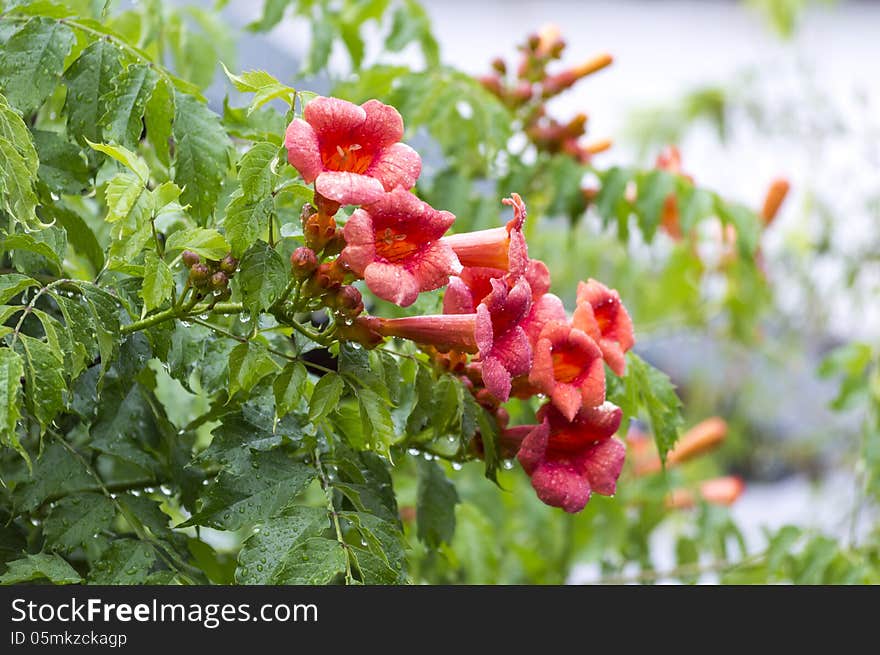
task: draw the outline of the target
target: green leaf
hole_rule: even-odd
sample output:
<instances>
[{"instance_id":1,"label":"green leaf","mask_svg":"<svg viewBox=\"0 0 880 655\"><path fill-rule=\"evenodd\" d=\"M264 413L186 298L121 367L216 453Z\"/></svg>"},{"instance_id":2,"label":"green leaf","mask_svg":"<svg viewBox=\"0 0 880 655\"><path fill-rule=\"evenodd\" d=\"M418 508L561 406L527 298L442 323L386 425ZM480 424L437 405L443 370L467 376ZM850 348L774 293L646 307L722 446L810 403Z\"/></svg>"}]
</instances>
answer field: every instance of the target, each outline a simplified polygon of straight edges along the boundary
<instances>
[{"instance_id":1,"label":"green leaf","mask_svg":"<svg viewBox=\"0 0 880 655\"><path fill-rule=\"evenodd\" d=\"M230 248L226 240L217 230L201 228L190 228L175 232L168 238L165 248L168 253L176 251L190 250L208 259L217 260L221 259L229 252Z\"/></svg>"},{"instance_id":2,"label":"green leaf","mask_svg":"<svg viewBox=\"0 0 880 655\"><path fill-rule=\"evenodd\" d=\"M23 251L34 253L43 257L49 262L59 271L61 270L63 253L60 256L56 249L45 240L41 240L42 232L32 232L30 233L17 233L12 235L4 236L2 243L0 243L0 251L14 251L18 252Z\"/></svg>"},{"instance_id":3,"label":"green leaf","mask_svg":"<svg viewBox=\"0 0 880 655\"><path fill-rule=\"evenodd\" d=\"M279 367L263 346L249 342L240 344L233 349L229 357L229 389L228 394L230 398L240 391L247 393L263 378L278 371Z\"/></svg>"},{"instance_id":4,"label":"green leaf","mask_svg":"<svg viewBox=\"0 0 880 655\"><path fill-rule=\"evenodd\" d=\"M104 264L104 255L103 248L99 243L92 229L79 214L55 202L53 205L45 208L58 226L64 229L70 244L77 253L85 256L92 265L96 273L102 269Z\"/></svg>"},{"instance_id":5,"label":"green leaf","mask_svg":"<svg viewBox=\"0 0 880 655\"><path fill-rule=\"evenodd\" d=\"M20 442L16 431L17 421L21 417L20 406L21 380L24 376L24 368L22 360L19 354L8 348L0 348L0 444L13 448L28 460L27 454Z\"/></svg>"},{"instance_id":6,"label":"green leaf","mask_svg":"<svg viewBox=\"0 0 880 655\"><path fill-rule=\"evenodd\" d=\"M239 75L234 75L223 65L224 72L238 91L255 94L246 113L248 117L255 111L270 101L278 98L283 99L292 107L297 90L282 83L269 73L261 70L246 71Z\"/></svg>"},{"instance_id":7,"label":"green leaf","mask_svg":"<svg viewBox=\"0 0 880 655\"><path fill-rule=\"evenodd\" d=\"M44 523L43 531L47 545L52 549L67 552L87 543L96 534L108 528L115 517L115 509L112 502L102 494L89 492L66 496L52 508Z\"/></svg>"},{"instance_id":8,"label":"green leaf","mask_svg":"<svg viewBox=\"0 0 880 655\"><path fill-rule=\"evenodd\" d=\"M56 585L73 584L81 583L82 579L78 573L62 558L56 554L40 553L36 554L30 554L21 559L15 560L7 563L8 569L6 573L0 577L0 585L7 585L18 584L31 581L45 579Z\"/></svg>"},{"instance_id":9,"label":"green leaf","mask_svg":"<svg viewBox=\"0 0 880 655\"><path fill-rule=\"evenodd\" d=\"M40 285L37 281L28 276L16 273L0 274L0 304L4 304L23 291L31 287L39 287Z\"/></svg>"},{"instance_id":10,"label":"green leaf","mask_svg":"<svg viewBox=\"0 0 880 655\"><path fill-rule=\"evenodd\" d=\"M399 52L410 43L415 42L420 44L427 66L435 66L439 64L439 47L431 32L430 18L424 8L412 0L406 0L405 4L399 7L394 13L391 30L386 41L386 47L393 52Z\"/></svg>"},{"instance_id":11,"label":"green leaf","mask_svg":"<svg viewBox=\"0 0 880 655\"><path fill-rule=\"evenodd\" d=\"M14 505L19 511L29 512L37 508L47 500L60 497L70 493L94 487L96 482L86 470L81 462L70 454L64 446L54 442L47 445L38 459L34 463L33 472L29 479L16 487L13 494Z\"/></svg>"},{"instance_id":12,"label":"green leaf","mask_svg":"<svg viewBox=\"0 0 880 655\"><path fill-rule=\"evenodd\" d=\"M716 201L716 210L720 218L727 224L733 225L736 229L738 250L744 259L751 259L757 248L761 230L761 221L755 212L745 206L737 204L726 204L719 197Z\"/></svg>"},{"instance_id":13,"label":"green leaf","mask_svg":"<svg viewBox=\"0 0 880 655\"><path fill-rule=\"evenodd\" d=\"M103 139L100 120L106 113L105 97L114 89L114 81L122 71L119 49L109 40L98 39L85 48L80 55L67 70L64 75L67 91L65 106L68 134L80 143L99 142Z\"/></svg>"},{"instance_id":14,"label":"green leaf","mask_svg":"<svg viewBox=\"0 0 880 655\"><path fill-rule=\"evenodd\" d=\"M328 372L321 377L316 384L312 393L309 408L309 420L314 423L317 423L328 415L335 409L344 390L344 384L342 378L336 373Z\"/></svg>"},{"instance_id":15,"label":"green leaf","mask_svg":"<svg viewBox=\"0 0 880 655\"><path fill-rule=\"evenodd\" d=\"M10 142L21 155L28 170L32 171L36 169L39 163L37 154L32 141L32 134L17 111L10 106L4 96L0 94L0 137Z\"/></svg>"},{"instance_id":16,"label":"green leaf","mask_svg":"<svg viewBox=\"0 0 880 655\"><path fill-rule=\"evenodd\" d=\"M273 199L269 196L257 201L250 200L242 195L235 195L226 209L224 220L224 228L234 256L239 257L252 246L267 232L269 221L275 210Z\"/></svg>"},{"instance_id":17,"label":"green leaf","mask_svg":"<svg viewBox=\"0 0 880 655\"><path fill-rule=\"evenodd\" d=\"M86 139L87 144L93 149L101 152L111 157L122 164L137 175L143 185L146 185L149 180L149 168L144 160L124 146L111 144L97 143L92 142Z\"/></svg>"},{"instance_id":18,"label":"green leaf","mask_svg":"<svg viewBox=\"0 0 880 655\"><path fill-rule=\"evenodd\" d=\"M630 211L630 205L626 198L627 187L633 175L631 170L619 167L613 167L600 176L602 182L600 190L596 198L596 208L605 225L609 225L613 222L617 222L619 238L623 240L628 239L628 219Z\"/></svg>"},{"instance_id":19,"label":"green leaf","mask_svg":"<svg viewBox=\"0 0 880 655\"><path fill-rule=\"evenodd\" d=\"M144 119L147 132L147 139L152 146L160 162L167 167L171 164L170 153L170 142L172 135L172 126L175 113L175 97L172 85L165 78L160 78L157 83L146 105Z\"/></svg>"},{"instance_id":20,"label":"green leaf","mask_svg":"<svg viewBox=\"0 0 880 655\"><path fill-rule=\"evenodd\" d=\"M56 133L39 130L33 132L34 143L39 154L40 165L38 171L39 178L47 185L50 190L60 194L81 194L89 185L90 172L87 164L81 153L79 148Z\"/></svg>"},{"instance_id":21,"label":"green leaf","mask_svg":"<svg viewBox=\"0 0 880 655\"><path fill-rule=\"evenodd\" d=\"M712 215L714 207L714 197L712 193L708 191L694 187L691 188L678 196L679 217L682 233L686 234L690 233L699 222Z\"/></svg>"},{"instance_id":22,"label":"green leaf","mask_svg":"<svg viewBox=\"0 0 880 655\"><path fill-rule=\"evenodd\" d=\"M381 454L390 456L390 446L397 440L393 423L387 402L371 389L362 388L357 391L357 396L364 428L364 433L368 436L371 447Z\"/></svg>"},{"instance_id":23,"label":"green leaf","mask_svg":"<svg viewBox=\"0 0 880 655\"><path fill-rule=\"evenodd\" d=\"M137 63L129 65L114 81L114 88L102 99L106 109L100 121L104 138L132 150L137 146L143 131L143 120L147 104L157 84L158 76L149 65Z\"/></svg>"},{"instance_id":24,"label":"green leaf","mask_svg":"<svg viewBox=\"0 0 880 655\"><path fill-rule=\"evenodd\" d=\"M109 293L92 285L83 284L81 288L83 296L90 314L101 362L102 375L108 369L114 358L117 351L120 326L118 313L117 302Z\"/></svg>"},{"instance_id":25,"label":"green leaf","mask_svg":"<svg viewBox=\"0 0 880 655\"><path fill-rule=\"evenodd\" d=\"M260 200L271 194L273 187L273 181L276 175L273 169L273 164L279 152L278 146L268 142L261 142L256 144L243 155L239 163L239 179L244 196L249 199Z\"/></svg>"},{"instance_id":26,"label":"green leaf","mask_svg":"<svg viewBox=\"0 0 880 655\"><path fill-rule=\"evenodd\" d=\"M263 10L260 19L251 23L246 26L248 30L255 32L264 32L269 31L277 25L281 21L288 6L292 4L292 0L266 0L263 4Z\"/></svg>"},{"instance_id":27,"label":"green leaf","mask_svg":"<svg viewBox=\"0 0 880 655\"><path fill-rule=\"evenodd\" d=\"M148 543L131 539L116 539L102 557L93 567L89 576L89 583L99 585L133 585L142 584L146 579L156 560L156 554L153 546Z\"/></svg>"},{"instance_id":28,"label":"green leaf","mask_svg":"<svg viewBox=\"0 0 880 655\"><path fill-rule=\"evenodd\" d=\"M26 115L38 109L55 88L64 65L64 61L74 42L74 34L68 26L58 21L45 18L35 18L29 21L4 44L0 56L0 86L10 104Z\"/></svg>"},{"instance_id":29,"label":"green leaf","mask_svg":"<svg viewBox=\"0 0 880 655\"><path fill-rule=\"evenodd\" d=\"M304 365L299 362L289 362L274 381L273 386L276 416L280 419L293 410L300 407L309 396L308 374Z\"/></svg>"},{"instance_id":30,"label":"green leaf","mask_svg":"<svg viewBox=\"0 0 880 655\"><path fill-rule=\"evenodd\" d=\"M235 576L238 584L327 584L346 571L346 554L339 542L320 536L331 527L326 510L315 508L298 506L289 508L280 516L273 519L246 540L238 556L238 566Z\"/></svg>"},{"instance_id":31,"label":"green leaf","mask_svg":"<svg viewBox=\"0 0 880 655\"><path fill-rule=\"evenodd\" d=\"M28 409L40 424L42 431L46 429L64 405L63 395L66 388L61 372L64 366L62 353L52 350L45 342L21 333L15 347L21 349L25 365L25 398Z\"/></svg>"},{"instance_id":32,"label":"green leaf","mask_svg":"<svg viewBox=\"0 0 880 655\"><path fill-rule=\"evenodd\" d=\"M356 566L360 573L364 584L401 584L406 581L403 536L397 525L372 514L363 512L341 512L339 517L351 523L361 538L349 547Z\"/></svg>"},{"instance_id":33,"label":"green leaf","mask_svg":"<svg viewBox=\"0 0 880 655\"><path fill-rule=\"evenodd\" d=\"M198 512L179 527L200 525L227 530L236 530L245 526L271 523L270 519L289 506L314 478L316 472L313 468L292 459L282 451L278 449L266 452L244 451L236 456L228 469L221 471L202 497L202 504Z\"/></svg>"},{"instance_id":34,"label":"green leaf","mask_svg":"<svg viewBox=\"0 0 880 655\"><path fill-rule=\"evenodd\" d=\"M11 142L4 138L0 137L0 200L2 200L2 208L9 212L15 220L29 230L47 228L36 216L37 199L33 187L33 183L36 177L37 170L29 168L27 160Z\"/></svg>"},{"instance_id":35,"label":"green leaf","mask_svg":"<svg viewBox=\"0 0 880 655\"><path fill-rule=\"evenodd\" d=\"M127 173L120 173L112 178L105 189L105 199L107 206L107 215L105 220L110 223L123 222L124 229L122 234L130 235L145 224L153 210L153 197L146 188L144 181Z\"/></svg>"},{"instance_id":36,"label":"green leaf","mask_svg":"<svg viewBox=\"0 0 880 655\"><path fill-rule=\"evenodd\" d=\"M280 296L288 281L287 268L281 255L263 241L259 241L242 255L240 262L240 272L237 277L242 295L242 301L244 305L251 313L255 314L269 308Z\"/></svg>"},{"instance_id":37,"label":"green leaf","mask_svg":"<svg viewBox=\"0 0 880 655\"><path fill-rule=\"evenodd\" d=\"M144 266L144 277L141 292L145 309L149 312L161 306L166 300L170 299L174 285L173 273L164 260L159 258L151 249L145 253Z\"/></svg>"},{"instance_id":38,"label":"green leaf","mask_svg":"<svg viewBox=\"0 0 880 655\"><path fill-rule=\"evenodd\" d=\"M665 461L666 455L678 440L683 421L680 410L682 405L668 376L650 365L632 352L627 353L628 361L627 372L624 381L629 393L638 399L639 405L646 415L662 461Z\"/></svg>"},{"instance_id":39,"label":"green leaf","mask_svg":"<svg viewBox=\"0 0 880 655\"><path fill-rule=\"evenodd\" d=\"M417 494L417 537L430 548L437 548L442 542L451 543L455 530L455 505L460 502L455 486L447 478L442 468L435 462L431 462L418 458L419 476Z\"/></svg>"},{"instance_id":40,"label":"green leaf","mask_svg":"<svg viewBox=\"0 0 880 655\"><path fill-rule=\"evenodd\" d=\"M175 92L175 115L172 132L176 143L174 169L174 182L183 189L181 203L190 205L194 217L204 223L213 212L228 167L232 144L217 115L192 96Z\"/></svg>"}]
</instances>

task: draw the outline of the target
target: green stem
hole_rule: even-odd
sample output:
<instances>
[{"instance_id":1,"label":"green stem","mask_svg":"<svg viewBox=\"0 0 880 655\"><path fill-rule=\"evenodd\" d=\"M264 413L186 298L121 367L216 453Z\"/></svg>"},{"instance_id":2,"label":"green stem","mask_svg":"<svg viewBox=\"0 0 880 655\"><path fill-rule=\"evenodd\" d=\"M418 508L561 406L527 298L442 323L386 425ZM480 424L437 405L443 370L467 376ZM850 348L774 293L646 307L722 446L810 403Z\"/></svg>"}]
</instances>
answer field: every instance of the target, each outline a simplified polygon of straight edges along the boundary
<instances>
[{"instance_id":1,"label":"green stem","mask_svg":"<svg viewBox=\"0 0 880 655\"><path fill-rule=\"evenodd\" d=\"M337 510L333 501L333 493L332 486L324 470L321 462L319 449L316 448L314 452L316 468L318 472L321 486L325 494L328 512L331 518L336 535L336 539L345 552L346 560L346 569L345 580L347 585L354 584L354 579L351 566L351 558L349 546L345 541L342 532Z\"/></svg>"}]
</instances>

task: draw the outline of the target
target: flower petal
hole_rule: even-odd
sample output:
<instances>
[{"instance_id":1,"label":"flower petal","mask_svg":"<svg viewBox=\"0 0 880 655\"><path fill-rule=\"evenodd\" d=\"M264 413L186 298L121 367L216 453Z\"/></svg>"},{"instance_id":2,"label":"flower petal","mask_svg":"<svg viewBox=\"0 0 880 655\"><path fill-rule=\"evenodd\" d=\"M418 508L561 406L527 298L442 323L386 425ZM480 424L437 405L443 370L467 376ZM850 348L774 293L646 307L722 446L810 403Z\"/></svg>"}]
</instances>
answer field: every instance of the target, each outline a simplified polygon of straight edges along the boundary
<instances>
[{"instance_id":1,"label":"flower petal","mask_svg":"<svg viewBox=\"0 0 880 655\"><path fill-rule=\"evenodd\" d=\"M379 181L366 175L348 172L326 171L317 176L316 183L316 190L324 197L344 205L363 205L375 202L384 195L384 189Z\"/></svg>"},{"instance_id":2,"label":"flower petal","mask_svg":"<svg viewBox=\"0 0 880 655\"><path fill-rule=\"evenodd\" d=\"M511 376L501 360L496 357L490 356L482 360L481 371L484 385L491 394L503 402L508 401L512 384L511 380Z\"/></svg>"},{"instance_id":3,"label":"flower petal","mask_svg":"<svg viewBox=\"0 0 880 655\"><path fill-rule=\"evenodd\" d=\"M417 152L408 145L401 143L395 143L380 151L374 159L365 173L379 180L383 185L385 189L389 191L398 186L408 189L413 187L420 174L422 165L421 158Z\"/></svg>"},{"instance_id":4,"label":"flower petal","mask_svg":"<svg viewBox=\"0 0 880 655\"><path fill-rule=\"evenodd\" d=\"M367 266L364 273L364 278L369 289L378 297L403 307L409 306L417 299L419 292L418 283L414 275L402 267L387 263L373 261Z\"/></svg>"},{"instance_id":5,"label":"flower petal","mask_svg":"<svg viewBox=\"0 0 880 655\"><path fill-rule=\"evenodd\" d=\"M321 158L318 137L311 125L301 119L294 119L287 127L284 144L288 151L288 162L297 169L306 184L311 184L324 168Z\"/></svg>"},{"instance_id":6,"label":"flower petal","mask_svg":"<svg viewBox=\"0 0 880 655\"><path fill-rule=\"evenodd\" d=\"M360 135L370 144L377 148L382 148L396 143L402 139L404 132L403 120L397 109L391 105L387 105L375 99L371 99L361 105L365 115L365 119L360 127Z\"/></svg>"},{"instance_id":7,"label":"flower petal","mask_svg":"<svg viewBox=\"0 0 880 655\"><path fill-rule=\"evenodd\" d=\"M461 266L451 248L446 244L439 240L430 243L421 250L419 254L414 257L415 261L414 265L410 266L410 270L416 278L420 291L428 291L440 288L448 284L451 276L461 271Z\"/></svg>"},{"instance_id":8,"label":"flower petal","mask_svg":"<svg viewBox=\"0 0 880 655\"><path fill-rule=\"evenodd\" d=\"M546 293L533 303L531 308L529 314L523 322L522 326L529 338L530 342L534 343L538 339L541 332L546 325L552 322L566 320L566 314L564 306L561 300L553 294Z\"/></svg>"},{"instance_id":9,"label":"flower petal","mask_svg":"<svg viewBox=\"0 0 880 655\"><path fill-rule=\"evenodd\" d=\"M593 491L599 494L609 496L615 493L617 480L621 472L625 458L626 450L624 444L616 438L611 438L601 442L592 448L586 455L582 465Z\"/></svg>"},{"instance_id":10,"label":"flower petal","mask_svg":"<svg viewBox=\"0 0 880 655\"><path fill-rule=\"evenodd\" d=\"M462 278L455 276L450 278L449 283L443 297L443 314L467 314L475 312L474 298L470 289Z\"/></svg>"},{"instance_id":11,"label":"flower petal","mask_svg":"<svg viewBox=\"0 0 880 655\"><path fill-rule=\"evenodd\" d=\"M366 268L375 258L375 241L372 218L369 213L362 209L356 209L346 223L343 230L346 246L340 255L343 262L349 266L357 275L363 276Z\"/></svg>"},{"instance_id":12,"label":"flower petal","mask_svg":"<svg viewBox=\"0 0 880 655\"><path fill-rule=\"evenodd\" d=\"M591 496L591 487L588 478L581 473L575 465L563 461L543 462L534 472L531 477L531 483L541 501L548 505L561 508L568 513L576 513L584 509Z\"/></svg>"},{"instance_id":13,"label":"flower petal","mask_svg":"<svg viewBox=\"0 0 880 655\"><path fill-rule=\"evenodd\" d=\"M550 398L556 408L569 420L573 420L583 405L583 400L581 390L577 387L571 384L565 383L559 383L554 385L550 395Z\"/></svg>"},{"instance_id":14,"label":"flower petal","mask_svg":"<svg viewBox=\"0 0 880 655\"><path fill-rule=\"evenodd\" d=\"M529 259L525 274L527 280L532 290L533 299L536 300L548 292L551 284L551 279L549 269L543 261L535 259Z\"/></svg>"},{"instance_id":15,"label":"flower petal","mask_svg":"<svg viewBox=\"0 0 880 655\"><path fill-rule=\"evenodd\" d=\"M530 475L545 458L550 431L549 423L546 420L534 426L530 433L522 440L517 457L526 473Z\"/></svg>"},{"instance_id":16,"label":"flower petal","mask_svg":"<svg viewBox=\"0 0 880 655\"><path fill-rule=\"evenodd\" d=\"M320 139L334 135L349 133L361 127L367 116L366 111L360 106L338 98L330 97L317 97L310 101L304 109L303 116L306 122L312 126Z\"/></svg>"}]
</instances>

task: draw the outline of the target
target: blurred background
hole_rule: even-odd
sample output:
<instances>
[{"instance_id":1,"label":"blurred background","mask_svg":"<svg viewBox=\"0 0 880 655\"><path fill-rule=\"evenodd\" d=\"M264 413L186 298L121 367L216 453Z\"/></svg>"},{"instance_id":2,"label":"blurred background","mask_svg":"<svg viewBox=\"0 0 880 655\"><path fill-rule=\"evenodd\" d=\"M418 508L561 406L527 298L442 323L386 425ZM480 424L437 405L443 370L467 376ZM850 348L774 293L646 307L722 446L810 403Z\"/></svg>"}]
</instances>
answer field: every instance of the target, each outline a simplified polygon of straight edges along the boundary
<instances>
[{"instance_id":1,"label":"blurred background","mask_svg":"<svg viewBox=\"0 0 880 655\"><path fill-rule=\"evenodd\" d=\"M629 165L651 170L664 146L678 146L684 171L699 185L758 211L773 179L784 178L791 187L779 211L760 236L760 293L736 279L694 268L677 241L664 233L647 243L634 236L622 242L589 214L576 224L544 206L540 230L530 235L531 256L546 257L554 274L554 290L562 296L579 280L592 275L619 289L636 322L637 352L672 378L684 403L687 427L720 415L728 425L721 447L663 478L623 478L617 500L597 499L575 520L510 492L524 483L521 471L504 472L500 489L487 489L479 470L459 472L458 557L467 545L490 554L441 564L424 554L426 581L628 581L649 567L652 580L750 581L727 573L729 563L746 562L737 573L755 573L754 581L787 577L800 582L838 581L829 572L836 562L859 558L860 581L869 580L876 555L877 515L872 493L877 451L876 345L880 328L880 111L880 88L875 69L880 57L880 4L867 2L811 2L807 0L616 2L486 0L482 2L424 0L422 4L439 48L439 62L474 76L486 75L495 56L514 63L527 35L556 24L567 45L558 66L573 65L603 52L613 55L614 63L549 101L547 111L564 123L580 112L588 115L587 132L591 140L611 139L613 146L590 160L600 170ZM262 3L226 2L220 19L239 41L235 52L219 53L231 70L266 69L284 82L320 93L371 94L370 77L356 70L342 43L332 45L326 69L302 75L303 63L314 54L314 34L310 22L294 12L269 27ZM660 502L655 516L646 507L673 487L731 475L745 481L744 490L716 504L708 497L694 507L671 509ZM415 42L395 53L386 49L387 20L364 23L364 61L424 68L426 60ZM795 556L786 575L749 569L749 559L769 548ZM444 153L426 129L408 135L425 155L427 173L442 169ZM231 86L218 74L207 95L219 111ZM543 540L564 546L557 563L548 562ZM511 536L508 547L490 544L485 535L493 530ZM490 186L482 189L496 199L510 191ZM404 475L397 486L405 498L408 482Z\"/></svg>"}]
</instances>

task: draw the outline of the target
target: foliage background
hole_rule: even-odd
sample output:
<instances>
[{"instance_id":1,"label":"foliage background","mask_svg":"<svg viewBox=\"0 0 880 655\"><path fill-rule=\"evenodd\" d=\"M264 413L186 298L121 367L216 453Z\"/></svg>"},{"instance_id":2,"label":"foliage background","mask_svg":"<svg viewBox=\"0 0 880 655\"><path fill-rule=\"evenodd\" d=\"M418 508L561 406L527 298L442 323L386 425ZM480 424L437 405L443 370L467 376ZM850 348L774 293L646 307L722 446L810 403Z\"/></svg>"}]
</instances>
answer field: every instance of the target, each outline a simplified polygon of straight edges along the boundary
<instances>
[{"instance_id":1,"label":"foliage background","mask_svg":"<svg viewBox=\"0 0 880 655\"><path fill-rule=\"evenodd\" d=\"M845 94L817 88L800 53L809 50L815 30L854 10L849 6L805 12L806 2L760 3L707 10L710 23L722 17L743 21L752 38L790 56L732 76L711 67L728 55L706 43L690 43L685 54L692 77L657 74L636 94L630 70L648 68L651 57L632 54L558 102L557 112L588 111L591 136L614 136L618 144L588 171L558 157L534 162L498 154L517 150L515 117L469 79L547 20L569 23L543 7L508 24L489 8L404 2L269 2L257 13L230 2L223 12L141 2L110 24L149 59L163 61L185 84L143 66L128 70L145 91L124 107L146 115L148 141L139 148L155 176L184 155L186 134L201 139L191 151L196 165L172 167L198 180L177 179L196 224L206 225L215 200L222 209L235 200L257 215L237 162L252 141L277 145L286 120L264 107L247 115L254 92L283 96L293 87L360 100L375 96L399 106L427 168L418 190L430 203L458 214L457 230L487 227L498 221L498 198L516 189L530 206L530 253L549 260L558 294L590 275L618 288L636 321L639 354L671 374L684 401L687 426L713 413L726 417L734 429L722 452L663 475L639 479L625 473L616 499L594 498L582 515L567 517L538 503L521 471L498 467L499 488L485 481L483 463L456 464L424 459L424 444L395 443L394 502L387 495L366 499L352 484L370 484L374 454L361 455L347 471L345 460L291 467L276 462L279 449L294 459L313 447L304 424L286 426L304 440L278 442L259 377L239 382L254 398L221 419L209 398L227 385L226 361L236 339L207 340L208 329L195 325L171 333L166 367L146 360L157 341L130 338L112 368L91 367L65 400L73 410L66 440L83 449L115 498L106 496L63 441L45 440L33 474L11 453L4 461L9 516L3 531L7 581L187 582L327 581L351 576L312 510L325 501L346 503L356 579L396 582L405 558L408 579L419 582L551 583L576 581L874 582L877 575L876 488L879 390L876 337L876 182L850 183L876 168L877 133L869 84L862 109L853 110ZM84 220L97 235L97 245L43 230L32 244L22 235L4 242L10 268L89 279L105 264L103 248L111 239L100 202L78 196L101 161L65 119L65 93L53 91L32 126L41 165L35 190L59 222ZM621 205L623 178L670 191L664 175L645 178L660 144L680 142L688 171L713 195L713 210L747 234L735 265L718 276L705 272L689 247L656 235L658 204ZM771 516L766 534L754 534L754 516L709 505L671 513L662 502L669 488L731 471L743 475L762 505L783 505L792 480L842 480L849 492L838 516L824 523L802 520L818 501L803 489ZM753 263L758 227L747 208L758 206L764 177L779 173L790 176L795 190L778 222L760 238L771 284L765 286ZM639 37L639 29L602 29L602 22L571 37L567 62ZM669 11L633 2L580 7L576 16L632 24ZM259 491L242 481L265 465L268 478L299 507L270 522ZM139 135L121 110L118 120L82 121L82 137L99 121L107 139L135 149ZM221 59L232 73L262 67L281 81L278 87L230 83L216 64ZM273 204L281 225L292 225L303 197L292 187ZM586 173L605 193L586 214L575 190ZM393 363L348 361L351 367L390 367L380 389L387 394L390 380L419 370L401 371L399 357ZM126 287L126 253L117 253L118 287L137 308L139 284ZM141 443L112 441L121 420L139 428ZM865 151L828 156L845 139L866 144ZM160 111L163 92L178 94L174 120ZM274 578L259 575L260 561L281 550L283 562L272 562ZM99 417L77 416L77 405L91 408L103 383ZM179 149L165 154L161 139L171 122ZM98 16L104 3L79 2L73 13ZM7 47L21 23L4 20L0 35ZM196 499L218 472L208 488L214 491L214 514ZM228 447L244 433L253 434L254 451ZM225 329L242 338L251 327L233 317ZM776 42L761 12L784 34L803 40ZM187 466L189 449L202 450L214 439L195 469ZM223 121L218 124L196 99L203 92ZM114 346L99 335L89 347L103 356ZM674 14L659 42L677 43ZM484 35L476 57L464 28ZM343 407L331 429L354 425ZM693 199L691 186L676 182L682 203ZM99 185L122 168L100 166ZM221 510L242 501L242 521ZM17 100L27 111L31 88L22 87ZM107 309L99 295L86 306L95 313ZM360 446L376 433L344 435ZM171 530L197 509L193 527ZM644 401L626 409L647 420ZM79 29L70 53L87 45ZM68 80L73 54L61 55ZM35 12L55 12L49 3L36 3ZM134 392L123 383L140 370ZM460 15L476 15L462 29ZM164 220L174 225L174 205Z\"/></svg>"}]
</instances>

